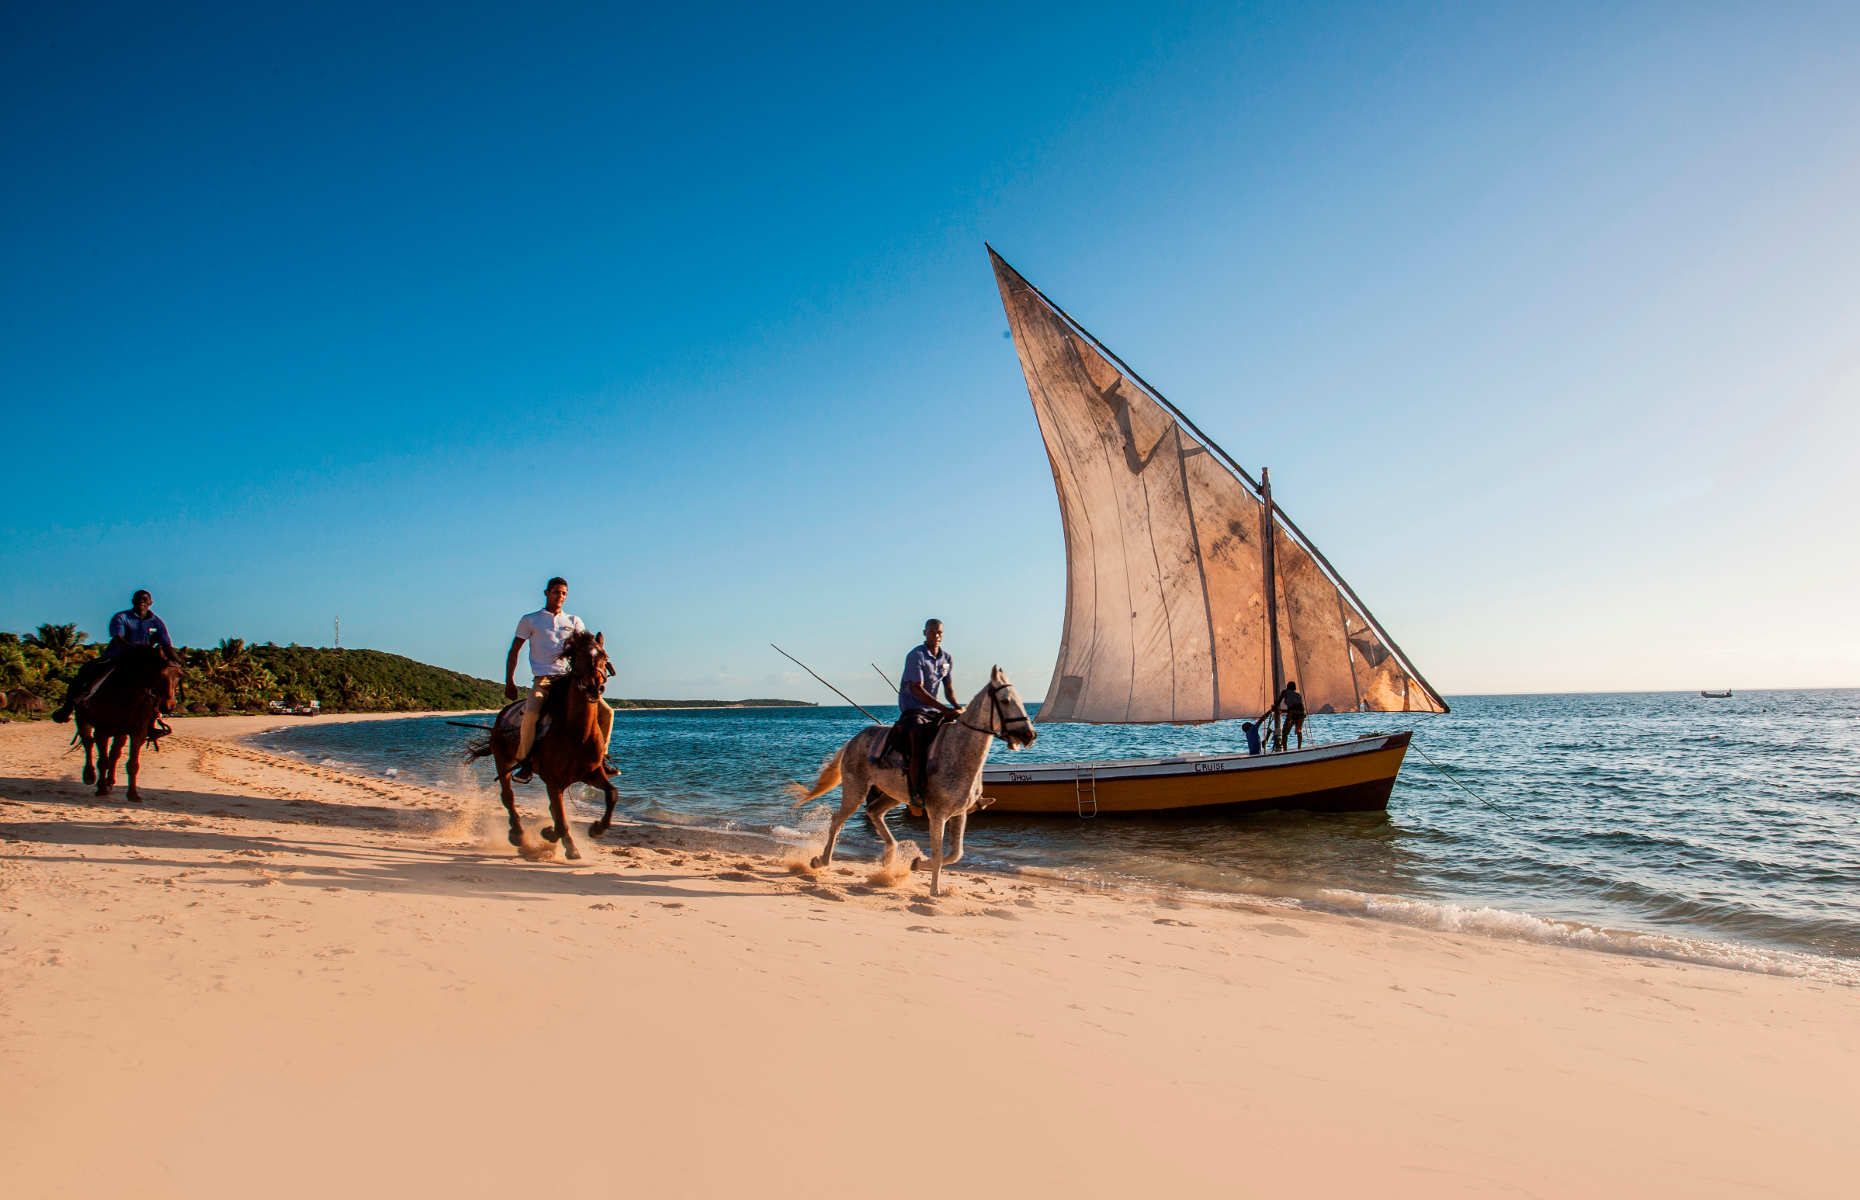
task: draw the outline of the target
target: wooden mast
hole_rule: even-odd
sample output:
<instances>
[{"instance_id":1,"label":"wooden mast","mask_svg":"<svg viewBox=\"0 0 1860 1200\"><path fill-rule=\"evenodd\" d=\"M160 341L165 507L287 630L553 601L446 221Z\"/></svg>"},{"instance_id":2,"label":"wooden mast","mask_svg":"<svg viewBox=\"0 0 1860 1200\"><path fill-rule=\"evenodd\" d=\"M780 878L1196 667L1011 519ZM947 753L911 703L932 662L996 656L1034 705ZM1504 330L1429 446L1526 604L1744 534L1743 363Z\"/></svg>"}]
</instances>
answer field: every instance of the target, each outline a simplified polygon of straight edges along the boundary
<instances>
[{"instance_id":1,"label":"wooden mast","mask_svg":"<svg viewBox=\"0 0 1860 1200\"><path fill-rule=\"evenodd\" d=\"M1284 677L1279 635L1276 595L1275 530L1275 512L1270 489L1269 469L1262 468L1260 477L1263 506L1262 523L1262 554L1272 681L1272 701L1275 706L1284 685Z\"/></svg>"}]
</instances>

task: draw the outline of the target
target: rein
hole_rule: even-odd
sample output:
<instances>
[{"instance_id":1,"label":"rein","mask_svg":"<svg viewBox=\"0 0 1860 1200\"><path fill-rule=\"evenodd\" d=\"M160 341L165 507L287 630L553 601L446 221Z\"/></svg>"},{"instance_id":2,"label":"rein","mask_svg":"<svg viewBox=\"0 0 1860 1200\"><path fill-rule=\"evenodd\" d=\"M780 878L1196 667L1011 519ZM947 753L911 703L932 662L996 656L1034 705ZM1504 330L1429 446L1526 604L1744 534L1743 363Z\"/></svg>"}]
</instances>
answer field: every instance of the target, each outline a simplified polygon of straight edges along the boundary
<instances>
[{"instance_id":1,"label":"rein","mask_svg":"<svg viewBox=\"0 0 1860 1200\"><path fill-rule=\"evenodd\" d=\"M984 727L972 724L966 720L966 714L958 717L957 723L976 732L1008 742L1006 731L1010 722L1002 716L998 693L1006 684L991 683L986 690L992 716L1001 720L1002 729L998 730L992 727ZM1030 729L1031 722L1023 716L1017 720Z\"/></svg>"}]
</instances>

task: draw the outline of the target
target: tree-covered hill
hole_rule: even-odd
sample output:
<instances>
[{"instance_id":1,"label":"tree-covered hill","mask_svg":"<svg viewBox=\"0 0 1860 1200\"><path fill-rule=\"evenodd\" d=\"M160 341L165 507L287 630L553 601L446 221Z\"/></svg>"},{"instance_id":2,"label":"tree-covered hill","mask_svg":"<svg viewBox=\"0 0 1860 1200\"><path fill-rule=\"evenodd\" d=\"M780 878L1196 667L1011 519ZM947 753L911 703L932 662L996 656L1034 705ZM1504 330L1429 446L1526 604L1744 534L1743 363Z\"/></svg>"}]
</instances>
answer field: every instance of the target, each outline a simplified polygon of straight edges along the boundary
<instances>
[{"instance_id":1,"label":"tree-covered hill","mask_svg":"<svg viewBox=\"0 0 1860 1200\"><path fill-rule=\"evenodd\" d=\"M275 702L294 708L315 704L324 712L452 711L497 708L504 703L503 685L378 650L248 644L237 638L222 640L215 648L183 648L182 712L195 714L265 711ZM34 707L17 699L36 695L49 707L61 701L70 678L102 649L73 624L45 624L29 634L0 633L0 692L8 692L14 711L29 711ZM774 700L734 701L609 700L617 708L662 708L798 705L806 702Z\"/></svg>"}]
</instances>

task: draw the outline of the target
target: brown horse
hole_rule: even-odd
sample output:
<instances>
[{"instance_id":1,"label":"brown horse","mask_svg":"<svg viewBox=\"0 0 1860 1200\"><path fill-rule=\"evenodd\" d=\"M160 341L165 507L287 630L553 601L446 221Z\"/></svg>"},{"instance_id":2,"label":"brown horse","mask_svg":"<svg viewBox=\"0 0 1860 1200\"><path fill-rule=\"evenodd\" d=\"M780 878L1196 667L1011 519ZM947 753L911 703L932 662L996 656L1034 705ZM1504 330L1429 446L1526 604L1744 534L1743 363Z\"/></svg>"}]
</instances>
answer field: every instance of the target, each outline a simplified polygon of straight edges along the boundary
<instances>
[{"instance_id":1,"label":"brown horse","mask_svg":"<svg viewBox=\"0 0 1860 1200\"><path fill-rule=\"evenodd\" d=\"M607 808L602 818L589 826L589 836L599 837L609 829L617 796L603 769L603 745L598 715L602 692L611 672L602 634L582 631L569 636L562 652L570 670L548 690L541 719L549 724L540 726L530 758L534 773L547 788L553 824L539 831L547 841L559 841L568 859L582 857L571 837L562 801L563 792L578 781L603 791ZM510 772L517 758L523 702L519 699L500 710L491 737L469 749L468 760L491 755L496 766L502 801L509 815L509 841L514 847L524 845L524 829L516 808Z\"/></svg>"},{"instance_id":2,"label":"brown horse","mask_svg":"<svg viewBox=\"0 0 1860 1200\"><path fill-rule=\"evenodd\" d=\"M73 739L84 746L85 760L82 778L86 784L96 782L96 795L109 795L115 783L116 766L126 741L129 747L126 800L136 803L142 800L137 787L140 751L158 717L176 707L183 669L178 653L156 646L136 646L123 650L106 676L74 708L76 730ZM92 762L93 746L96 750L96 766Z\"/></svg>"}]
</instances>

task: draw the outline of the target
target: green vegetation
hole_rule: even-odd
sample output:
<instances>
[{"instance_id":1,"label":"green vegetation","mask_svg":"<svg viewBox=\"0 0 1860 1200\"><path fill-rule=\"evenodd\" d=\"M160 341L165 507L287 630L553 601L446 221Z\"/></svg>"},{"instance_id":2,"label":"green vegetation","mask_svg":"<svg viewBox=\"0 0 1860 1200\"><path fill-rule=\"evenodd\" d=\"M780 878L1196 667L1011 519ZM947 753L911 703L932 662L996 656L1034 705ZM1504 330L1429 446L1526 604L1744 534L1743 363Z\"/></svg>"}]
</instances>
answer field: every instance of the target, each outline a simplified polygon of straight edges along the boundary
<instances>
[{"instance_id":1,"label":"green vegetation","mask_svg":"<svg viewBox=\"0 0 1860 1200\"><path fill-rule=\"evenodd\" d=\"M699 708L803 707L816 707L813 702L779 699L749 699L737 701L705 700L615 699L609 697L609 703L616 709Z\"/></svg>"},{"instance_id":2,"label":"green vegetation","mask_svg":"<svg viewBox=\"0 0 1860 1200\"><path fill-rule=\"evenodd\" d=\"M498 708L505 702L502 684L414 661L399 655L371 650L252 645L233 637L207 649L183 649L182 712L192 715L267 711L275 702L292 709L316 704L323 712L451 711ZM0 690L8 694L8 708L27 715L57 706L78 669L102 651L74 624L43 624L30 634L0 633ZM775 706L803 705L807 702L781 700L699 701L612 699L616 709ZM41 699L42 708L21 696Z\"/></svg>"}]
</instances>

